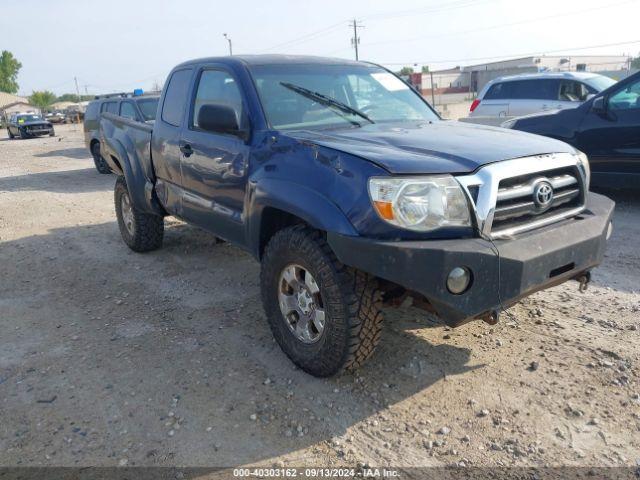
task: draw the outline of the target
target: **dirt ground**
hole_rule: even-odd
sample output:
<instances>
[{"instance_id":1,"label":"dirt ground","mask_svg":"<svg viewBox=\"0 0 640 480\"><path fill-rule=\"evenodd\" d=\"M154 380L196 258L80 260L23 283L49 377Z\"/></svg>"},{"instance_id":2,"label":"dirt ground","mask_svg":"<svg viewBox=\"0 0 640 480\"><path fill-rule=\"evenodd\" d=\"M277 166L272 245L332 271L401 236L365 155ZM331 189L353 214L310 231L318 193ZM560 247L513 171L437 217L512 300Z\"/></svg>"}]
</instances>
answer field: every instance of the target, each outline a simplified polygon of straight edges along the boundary
<instances>
[{"instance_id":1,"label":"dirt ground","mask_svg":"<svg viewBox=\"0 0 640 480\"><path fill-rule=\"evenodd\" d=\"M41 465L322 466L561 466L631 466L640 460L640 201L637 196L616 194L615 229L604 264L594 272L594 283L582 294L574 281L537 294L510 309L495 327L477 321L452 331L418 309L387 310L384 337L376 355L357 373L321 381L295 368L273 341L260 304L257 263L240 250L173 219L168 219L164 248L150 254L133 254L120 239L113 208L114 175L98 175L84 146L80 126L57 127L58 137L9 141L3 131L0 150L0 466Z\"/></svg>"}]
</instances>

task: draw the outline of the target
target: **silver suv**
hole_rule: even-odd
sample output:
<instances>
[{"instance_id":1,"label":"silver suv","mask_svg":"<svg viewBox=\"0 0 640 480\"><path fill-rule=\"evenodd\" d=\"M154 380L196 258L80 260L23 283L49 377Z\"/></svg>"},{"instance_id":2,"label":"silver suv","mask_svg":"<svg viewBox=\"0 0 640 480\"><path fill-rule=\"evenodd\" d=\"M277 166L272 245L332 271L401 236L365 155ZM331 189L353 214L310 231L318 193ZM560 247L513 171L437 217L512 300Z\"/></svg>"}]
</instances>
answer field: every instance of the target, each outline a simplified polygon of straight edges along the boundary
<instances>
[{"instance_id":1,"label":"silver suv","mask_svg":"<svg viewBox=\"0 0 640 480\"><path fill-rule=\"evenodd\" d=\"M500 77L488 82L471 105L469 117L510 117L526 115L543 111L571 108L575 108L587 99L614 84L615 80L598 74L582 72L572 72L552 73L534 73Z\"/></svg>"}]
</instances>

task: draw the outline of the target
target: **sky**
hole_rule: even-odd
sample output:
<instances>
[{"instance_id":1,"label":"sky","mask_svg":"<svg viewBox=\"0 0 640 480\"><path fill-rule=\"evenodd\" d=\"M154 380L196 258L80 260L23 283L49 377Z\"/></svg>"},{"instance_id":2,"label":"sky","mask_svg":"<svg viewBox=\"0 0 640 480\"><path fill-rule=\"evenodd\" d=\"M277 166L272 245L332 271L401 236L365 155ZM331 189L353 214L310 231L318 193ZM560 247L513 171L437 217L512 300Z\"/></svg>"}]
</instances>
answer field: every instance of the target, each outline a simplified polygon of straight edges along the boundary
<instances>
[{"instance_id":1,"label":"sky","mask_svg":"<svg viewBox=\"0 0 640 480\"><path fill-rule=\"evenodd\" d=\"M287 0L238 0L234 1L198 0L169 1L165 0L0 0L0 50L10 50L22 64L18 80L20 94L28 95L34 90L48 89L60 94L75 91L74 76L82 93L92 94L152 88L155 83L162 85L172 66L188 59L229 54L224 32L232 39L233 54L280 53L355 58L350 41L354 31L349 25L355 17L364 28L358 29L360 57L398 70L402 65L426 64L435 69L534 54L640 54L640 48L640 0L350 0L295 1Z\"/></svg>"}]
</instances>

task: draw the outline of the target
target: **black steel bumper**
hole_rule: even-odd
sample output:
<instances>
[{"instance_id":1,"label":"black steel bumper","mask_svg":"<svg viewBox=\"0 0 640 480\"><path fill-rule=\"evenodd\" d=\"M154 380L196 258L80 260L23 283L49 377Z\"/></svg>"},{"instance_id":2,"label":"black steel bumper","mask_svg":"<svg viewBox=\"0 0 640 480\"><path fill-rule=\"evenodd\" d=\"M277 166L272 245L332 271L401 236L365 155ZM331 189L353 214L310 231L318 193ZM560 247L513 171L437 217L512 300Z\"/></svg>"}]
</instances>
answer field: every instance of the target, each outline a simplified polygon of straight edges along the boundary
<instances>
[{"instance_id":1,"label":"black steel bumper","mask_svg":"<svg viewBox=\"0 0 640 480\"><path fill-rule=\"evenodd\" d=\"M615 203L602 195L589 193L586 210L577 217L519 235L512 239L489 241L478 238L471 239L422 241L385 241L328 233L328 242L341 262L400 285L407 289L424 295L447 324L457 326L482 315L506 307L535 292L577 277L598 265L602 260L606 244L606 237ZM469 289L460 295L451 294L445 285L449 271L459 266L465 266L472 272L473 280Z\"/></svg>"}]
</instances>

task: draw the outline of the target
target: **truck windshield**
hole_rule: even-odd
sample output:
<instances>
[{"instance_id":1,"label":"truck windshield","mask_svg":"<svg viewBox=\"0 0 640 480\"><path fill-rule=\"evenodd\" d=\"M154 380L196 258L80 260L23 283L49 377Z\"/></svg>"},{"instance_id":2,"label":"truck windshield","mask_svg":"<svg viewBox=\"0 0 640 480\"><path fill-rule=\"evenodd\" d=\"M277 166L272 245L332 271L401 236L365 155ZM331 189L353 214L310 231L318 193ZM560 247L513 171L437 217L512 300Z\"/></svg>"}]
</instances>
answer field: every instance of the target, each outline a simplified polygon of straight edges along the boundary
<instances>
[{"instance_id":1,"label":"truck windshield","mask_svg":"<svg viewBox=\"0 0 640 480\"><path fill-rule=\"evenodd\" d=\"M139 107L143 117L145 121L155 120L158 103L159 98L148 98L142 99L137 101Z\"/></svg>"},{"instance_id":2,"label":"truck windshield","mask_svg":"<svg viewBox=\"0 0 640 480\"><path fill-rule=\"evenodd\" d=\"M267 118L272 128L283 129L351 127L365 125L370 123L426 121L437 120L437 116L419 95L398 78L380 67L363 65L324 65L295 64L291 65L262 65L250 67ZM350 107L353 111L348 108L335 108L338 102L344 107ZM322 96L334 101L333 105Z\"/></svg>"},{"instance_id":3,"label":"truck windshield","mask_svg":"<svg viewBox=\"0 0 640 480\"><path fill-rule=\"evenodd\" d=\"M35 121L39 121L43 118L39 115L32 114L34 115L21 115L17 117L17 122L20 123Z\"/></svg>"}]
</instances>

